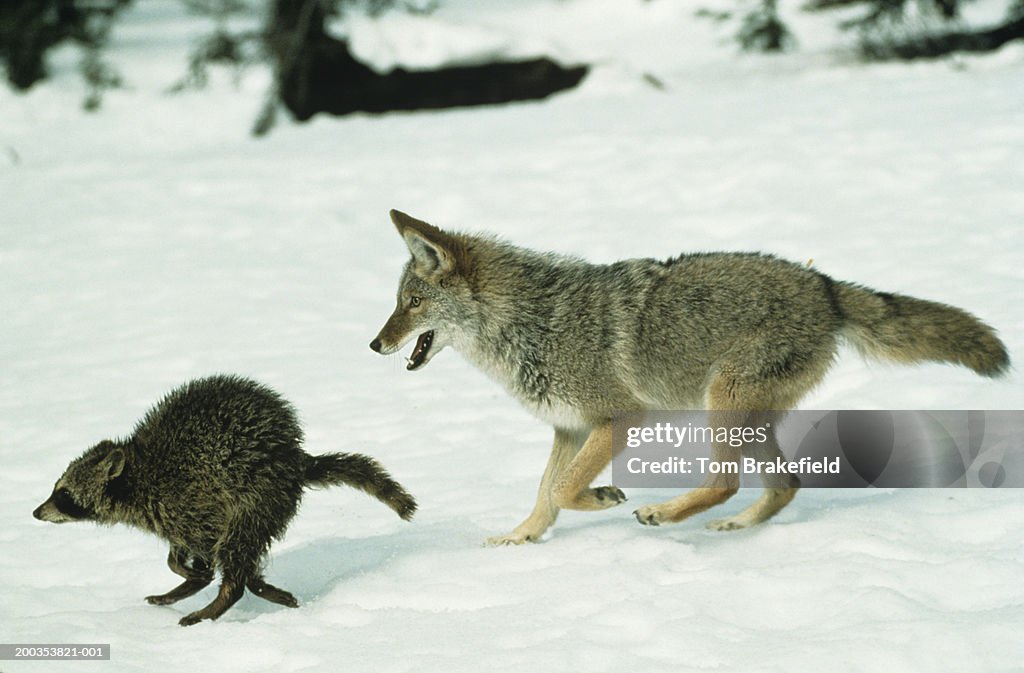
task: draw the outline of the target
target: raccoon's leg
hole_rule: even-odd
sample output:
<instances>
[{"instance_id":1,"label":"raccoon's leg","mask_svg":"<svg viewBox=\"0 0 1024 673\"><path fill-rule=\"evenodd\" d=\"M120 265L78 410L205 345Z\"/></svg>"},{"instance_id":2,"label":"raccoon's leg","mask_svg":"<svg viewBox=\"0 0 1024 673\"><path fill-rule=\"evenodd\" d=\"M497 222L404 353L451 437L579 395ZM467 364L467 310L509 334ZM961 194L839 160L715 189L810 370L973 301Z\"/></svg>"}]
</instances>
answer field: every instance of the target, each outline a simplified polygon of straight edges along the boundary
<instances>
[{"instance_id":1,"label":"raccoon's leg","mask_svg":"<svg viewBox=\"0 0 1024 673\"><path fill-rule=\"evenodd\" d=\"M269 545L271 536L261 524L261 517L242 514L234 517L227 532L217 543L216 560L222 574L222 581L217 595L213 601L203 608L184 616L178 623L183 626L192 625L206 619L217 619L241 598L249 581L260 576L259 561Z\"/></svg>"},{"instance_id":2,"label":"raccoon's leg","mask_svg":"<svg viewBox=\"0 0 1024 673\"><path fill-rule=\"evenodd\" d=\"M209 564L197 556L192 558L192 568L187 566L190 554L188 550L180 546L172 545L167 560L167 564L172 571L185 578L184 582L165 594L148 596L146 598L147 602L154 605L168 605L195 594L210 584L213 579L213 572Z\"/></svg>"},{"instance_id":3,"label":"raccoon's leg","mask_svg":"<svg viewBox=\"0 0 1024 673\"><path fill-rule=\"evenodd\" d=\"M187 626L195 624L205 619L216 619L220 616L239 600L244 593L244 584L240 584L234 581L224 579L221 584L217 596L212 602L202 609L189 614L179 620L180 626Z\"/></svg>"},{"instance_id":4,"label":"raccoon's leg","mask_svg":"<svg viewBox=\"0 0 1024 673\"><path fill-rule=\"evenodd\" d=\"M762 473L761 478L765 488L761 497L750 506L738 514L731 517L711 521L706 525L709 529L722 531L743 529L768 520L793 500L800 486L800 481L795 475ZM774 420L767 434L767 441L763 443L754 442L743 448L743 454L759 461L773 461L784 456L779 448L775 432Z\"/></svg>"},{"instance_id":5,"label":"raccoon's leg","mask_svg":"<svg viewBox=\"0 0 1024 673\"><path fill-rule=\"evenodd\" d=\"M174 573L185 578L189 577L190 571L187 565L189 558L188 550L183 547L172 544L167 559L167 565Z\"/></svg>"},{"instance_id":6,"label":"raccoon's leg","mask_svg":"<svg viewBox=\"0 0 1024 673\"><path fill-rule=\"evenodd\" d=\"M168 567L175 573L186 578L192 578L198 575L212 574L212 570L208 561L184 547L172 544L167 560ZM191 561L191 567L188 566Z\"/></svg>"},{"instance_id":7,"label":"raccoon's leg","mask_svg":"<svg viewBox=\"0 0 1024 673\"><path fill-rule=\"evenodd\" d=\"M246 585L253 594L271 602L285 606L295 608L299 605L297 600L291 593L269 584L265 582L262 576L258 576L249 580Z\"/></svg>"},{"instance_id":8,"label":"raccoon's leg","mask_svg":"<svg viewBox=\"0 0 1024 673\"><path fill-rule=\"evenodd\" d=\"M487 538L486 544L494 546L501 545L521 544L538 540L543 534L556 520L559 510L553 499L552 488L556 477L561 474L585 442L587 435L586 431L570 431L556 428L552 450L538 490L537 499L533 510L530 515L509 534Z\"/></svg>"},{"instance_id":9,"label":"raccoon's leg","mask_svg":"<svg viewBox=\"0 0 1024 673\"><path fill-rule=\"evenodd\" d=\"M613 486L589 487L589 485L612 460L612 421L607 421L592 429L583 446L570 462L554 479L551 494L552 500L558 508L583 511L593 511L605 509L623 502L627 499L621 490Z\"/></svg>"}]
</instances>

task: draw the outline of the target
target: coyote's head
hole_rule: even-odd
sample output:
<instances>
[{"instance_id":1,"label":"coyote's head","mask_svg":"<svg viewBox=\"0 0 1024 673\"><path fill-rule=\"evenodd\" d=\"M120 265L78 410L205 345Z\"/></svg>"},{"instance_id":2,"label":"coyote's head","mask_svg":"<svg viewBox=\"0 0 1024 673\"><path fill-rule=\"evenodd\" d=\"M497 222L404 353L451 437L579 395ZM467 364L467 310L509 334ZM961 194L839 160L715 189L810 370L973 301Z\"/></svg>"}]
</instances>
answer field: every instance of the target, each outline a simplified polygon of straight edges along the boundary
<instances>
[{"instance_id":1,"label":"coyote's head","mask_svg":"<svg viewBox=\"0 0 1024 673\"><path fill-rule=\"evenodd\" d=\"M404 269L399 285L396 308L369 348L384 355L396 352L415 336L417 341L408 361L407 370L418 370L446 346L457 342L471 316L473 301L472 282L473 270L472 257L466 247L467 240L463 237L448 233L396 210L391 210L390 215L412 256Z\"/></svg>"}]
</instances>

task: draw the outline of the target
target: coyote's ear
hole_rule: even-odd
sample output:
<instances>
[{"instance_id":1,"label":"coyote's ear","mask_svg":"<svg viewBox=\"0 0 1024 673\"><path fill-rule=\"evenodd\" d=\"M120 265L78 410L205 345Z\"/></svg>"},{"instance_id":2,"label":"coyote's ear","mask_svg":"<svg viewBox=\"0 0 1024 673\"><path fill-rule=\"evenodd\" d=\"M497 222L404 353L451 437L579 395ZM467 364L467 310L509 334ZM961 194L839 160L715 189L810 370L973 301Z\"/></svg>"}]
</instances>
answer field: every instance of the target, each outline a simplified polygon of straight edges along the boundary
<instances>
[{"instance_id":1,"label":"coyote's ear","mask_svg":"<svg viewBox=\"0 0 1024 673\"><path fill-rule=\"evenodd\" d=\"M449 236L436 227L396 210L390 210L390 217L404 240L412 255L417 273L425 277L445 275L455 270L456 262L451 240Z\"/></svg>"}]
</instances>

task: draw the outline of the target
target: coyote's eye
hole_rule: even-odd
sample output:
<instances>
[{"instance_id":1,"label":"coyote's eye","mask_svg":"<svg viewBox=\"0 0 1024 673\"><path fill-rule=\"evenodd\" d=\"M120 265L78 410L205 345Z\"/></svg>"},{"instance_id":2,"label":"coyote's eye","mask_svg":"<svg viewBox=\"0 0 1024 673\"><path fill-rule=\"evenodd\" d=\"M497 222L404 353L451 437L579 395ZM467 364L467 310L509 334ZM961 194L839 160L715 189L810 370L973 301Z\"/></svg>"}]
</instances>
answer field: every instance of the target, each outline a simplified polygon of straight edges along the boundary
<instances>
[{"instance_id":1,"label":"coyote's eye","mask_svg":"<svg viewBox=\"0 0 1024 673\"><path fill-rule=\"evenodd\" d=\"M421 303L421 298L418 296L412 296L410 299L410 303L411 307L416 308L414 307L419 307Z\"/></svg>"}]
</instances>

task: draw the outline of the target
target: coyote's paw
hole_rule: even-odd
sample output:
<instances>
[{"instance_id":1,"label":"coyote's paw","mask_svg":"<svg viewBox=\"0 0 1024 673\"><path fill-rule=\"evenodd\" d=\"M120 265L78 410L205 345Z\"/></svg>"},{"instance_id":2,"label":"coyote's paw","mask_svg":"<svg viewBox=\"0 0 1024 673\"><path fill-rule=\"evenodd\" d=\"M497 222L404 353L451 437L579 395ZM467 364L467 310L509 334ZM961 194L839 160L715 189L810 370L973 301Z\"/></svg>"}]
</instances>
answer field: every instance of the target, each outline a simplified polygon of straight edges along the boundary
<instances>
[{"instance_id":1,"label":"coyote's paw","mask_svg":"<svg viewBox=\"0 0 1024 673\"><path fill-rule=\"evenodd\" d=\"M613 486L602 486L591 489L594 497L598 502L606 507L612 507L628 500L622 490Z\"/></svg>"},{"instance_id":2,"label":"coyote's paw","mask_svg":"<svg viewBox=\"0 0 1024 673\"><path fill-rule=\"evenodd\" d=\"M637 509L633 513L640 524L651 526L659 526L665 519L661 511L657 506L649 505Z\"/></svg>"},{"instance_id":3,"label":"coyote's paw","mask_svg":"<svg viewBox=\"0 0 1024 673\"><path fill-rule=\"evenodd\" d=\"M513 532L503 536L495 536L487 538L485 542L485 546L500 546L521 545L525 543L530 543L535 542L538 536L522 533Z\"/></svg>"},{"instance_id":4,"label":"coyote's paw","mask_svg":"<svg viewBox=\"0 0 1024 673\"><path fill-rule=\"evenodd\" d=\"M718 531L728 531L741 530L750 527L753 523L734 517L720 519L709 521L706 525L707 529Z\"/></svg>"},{"instance_id":5,"label":"coyote's paw","mask_svg":"<svg viewBox=\"0 0 1024 673\"><path fill-rule=\"evenodd\" d=\"M621 490L613 486L602 486L593 488L589 488L572 495L556 491L554 495L554 502L558 508L579 511L600 511L617 505L626 501L626 496Z\"/></svg>"}]
</instances>

